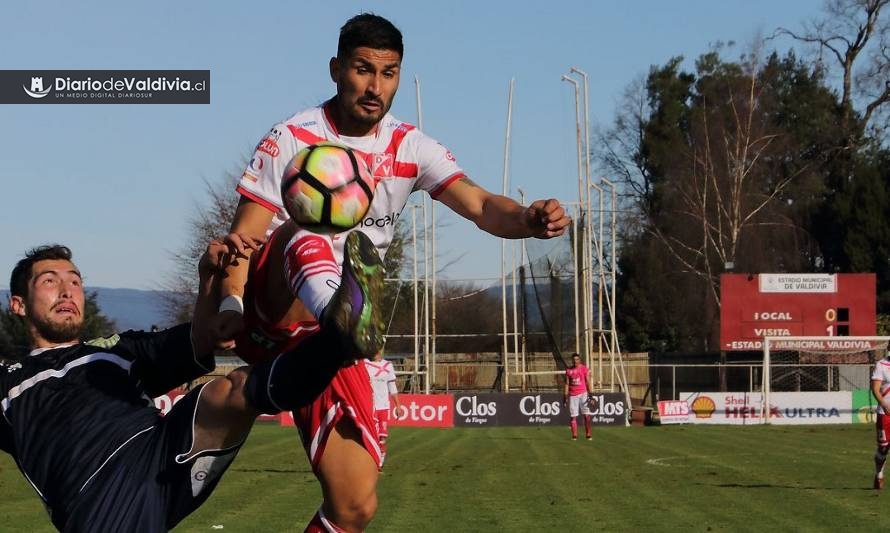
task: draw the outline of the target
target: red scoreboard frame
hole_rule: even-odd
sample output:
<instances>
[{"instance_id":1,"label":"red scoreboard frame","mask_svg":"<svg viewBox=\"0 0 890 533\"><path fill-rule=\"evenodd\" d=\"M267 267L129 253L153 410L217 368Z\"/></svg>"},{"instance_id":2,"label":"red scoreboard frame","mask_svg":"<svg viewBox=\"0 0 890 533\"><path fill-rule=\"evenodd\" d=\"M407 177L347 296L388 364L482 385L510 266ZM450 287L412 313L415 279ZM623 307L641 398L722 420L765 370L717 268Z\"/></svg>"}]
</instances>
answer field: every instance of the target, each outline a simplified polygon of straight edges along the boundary
<instances>
[{"instance_id":1,"label":"red scoreboard frame","mask_svg":"<svg viewBox=\"0 0 890 533\"><path fill-rule=\"evenodd\" d=\"M721 279L721 345L723 350L736 351L762 350L762 337L769 336L874 336L876 332L876 274L722 274Z\"/></svg>"}]
</instances>

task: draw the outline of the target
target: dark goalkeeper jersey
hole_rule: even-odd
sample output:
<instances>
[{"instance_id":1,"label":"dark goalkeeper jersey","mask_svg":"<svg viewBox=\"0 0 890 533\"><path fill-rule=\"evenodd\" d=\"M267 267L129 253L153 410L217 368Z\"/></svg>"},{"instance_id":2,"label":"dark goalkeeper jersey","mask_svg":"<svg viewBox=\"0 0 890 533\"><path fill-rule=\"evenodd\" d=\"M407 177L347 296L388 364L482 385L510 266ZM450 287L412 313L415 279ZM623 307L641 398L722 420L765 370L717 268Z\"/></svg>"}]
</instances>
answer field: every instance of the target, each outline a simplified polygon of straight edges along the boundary
<instances>
[{"instance_id":1,"label":"dark goalkeeper jersey","mask_svg":"<svg viewBox=\"0 0 890 533\"><path fill-rule=\"evenodd\" d=\"M21 470L50 510L64 510L115 453L127 443L151 431L161 416L150 399L212 370L214 366L212 353L196 361L191 344L189 323L159 332L128 332L79 344L34 352L20 361L0 364L0 448L13 456Z\"/></svg>"}]
</instances>

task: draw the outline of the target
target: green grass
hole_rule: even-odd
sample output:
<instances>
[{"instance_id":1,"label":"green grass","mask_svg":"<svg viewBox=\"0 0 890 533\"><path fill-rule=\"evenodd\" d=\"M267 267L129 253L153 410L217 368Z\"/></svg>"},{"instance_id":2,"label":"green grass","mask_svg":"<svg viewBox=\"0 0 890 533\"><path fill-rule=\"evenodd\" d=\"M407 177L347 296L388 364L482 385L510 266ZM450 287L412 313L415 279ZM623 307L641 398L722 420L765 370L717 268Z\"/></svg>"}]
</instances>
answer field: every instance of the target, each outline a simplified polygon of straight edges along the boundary
<instances>
[{"instance_id":1,"label":"green grass","mask_svg":"<svg viewBox=\"0 0 890 533\"><path fill-rule=\"evenodd\" d=\"M387 468L379 483L380 507L369 531L405 532L548 531L827 531L881 529L884 494L869 490L872 476L873 428L869 425L774 427L687 426L595 429L593 442L570 440L568 428L417 429L393 428ZM210 500L177 528L177 532L209 532L215 524L224 526L223 532L300 531L320 504L320 491L292 429L260 424ZM0 457L0 530L29 532L52 531L42 505L7 456Z\"/></svg>"}]
</instances>

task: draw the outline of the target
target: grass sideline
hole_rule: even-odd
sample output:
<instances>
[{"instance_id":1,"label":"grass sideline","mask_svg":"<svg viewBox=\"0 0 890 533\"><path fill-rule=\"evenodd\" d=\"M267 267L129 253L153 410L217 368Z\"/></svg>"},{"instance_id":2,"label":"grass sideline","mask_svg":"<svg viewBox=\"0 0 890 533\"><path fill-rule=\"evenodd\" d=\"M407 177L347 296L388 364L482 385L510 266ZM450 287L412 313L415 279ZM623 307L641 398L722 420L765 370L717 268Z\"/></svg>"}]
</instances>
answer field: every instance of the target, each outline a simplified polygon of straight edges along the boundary
<instances>
[{"instance_id":1,"label":"grass sideline","mask_svg":"<svg viewBox=\"0 0 890 533\"><path fill-rule=\"evenodd\" d=\"M568 428L458 428L445 430L392 428L389 462L379 484L380 508L368 531L404 532L429 531L731 531L783 530L828 531L881 528L882 518L880 500L890 496L870 490L874 436L871 425L779 427L681 426L594 429L594 441L570 441ZM176 528L176 532L256 532L301 531L320 503L320 491L292 429L259 423L245 447L208 502ZM0 531L33 533L53 530L39 500L6 454L0 455Z\"/></svg>"}]
</instances>

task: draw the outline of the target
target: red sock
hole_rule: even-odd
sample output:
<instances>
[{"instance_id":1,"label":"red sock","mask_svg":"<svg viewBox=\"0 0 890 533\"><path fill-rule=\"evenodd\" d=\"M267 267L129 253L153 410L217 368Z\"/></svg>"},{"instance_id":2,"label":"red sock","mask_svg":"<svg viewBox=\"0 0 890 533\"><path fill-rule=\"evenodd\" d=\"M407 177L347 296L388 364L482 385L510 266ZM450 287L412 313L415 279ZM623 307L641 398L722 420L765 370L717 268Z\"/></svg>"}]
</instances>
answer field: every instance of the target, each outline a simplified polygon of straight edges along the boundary
<instances>
[{"instance_id":1,"label":"red sock","mask_svg":"<svg viewBox=\"0 0 890 533\"><path fill-rule=\"evenodd\" d=\"M584 422L586 437L589 438L591 437L591 421L589 416L584 416Z\"/></svg>"},{"instance_id":2,"label":"red sock","mask_svg":"<svg viewBox=\"0 0 890 533\"><path fill-rule=\"evenodd\" d=\"M577 424L577 420L575 417L571 417L570 424L572 435L573 438L577 438L577 432L578 428Z\"/></svg>"},{"instance_id":3,"label":"red sock","mask_svg":"<svg viewBox=\"0 0 890 533\"><path fill-rule=\"evenodd\" d=\"M305 529L303 533L347 533L346 531L335 524L331 521L325 518L322 509L320 508L313 517L312 519Z\"/></svg>"}]
</instances>

